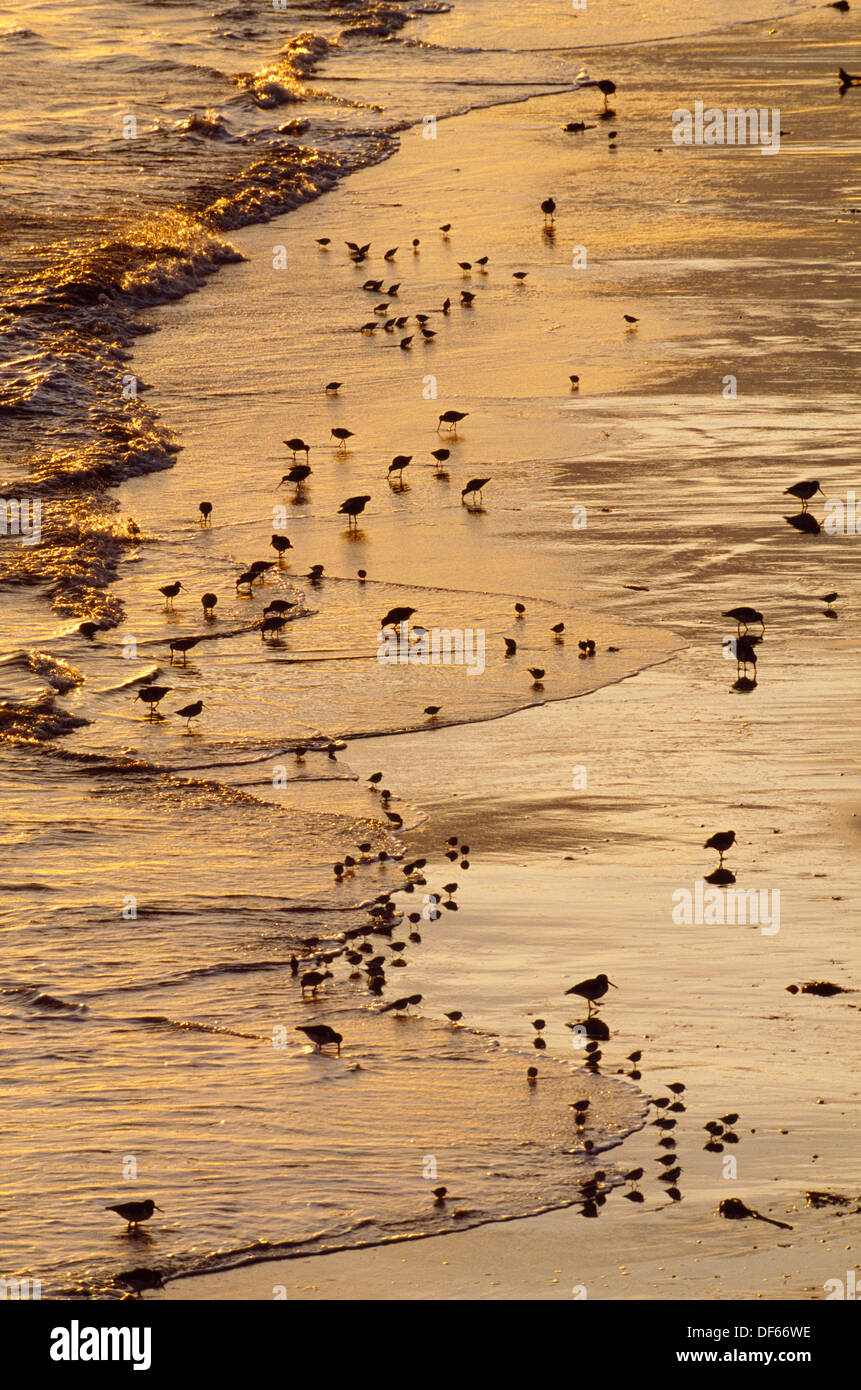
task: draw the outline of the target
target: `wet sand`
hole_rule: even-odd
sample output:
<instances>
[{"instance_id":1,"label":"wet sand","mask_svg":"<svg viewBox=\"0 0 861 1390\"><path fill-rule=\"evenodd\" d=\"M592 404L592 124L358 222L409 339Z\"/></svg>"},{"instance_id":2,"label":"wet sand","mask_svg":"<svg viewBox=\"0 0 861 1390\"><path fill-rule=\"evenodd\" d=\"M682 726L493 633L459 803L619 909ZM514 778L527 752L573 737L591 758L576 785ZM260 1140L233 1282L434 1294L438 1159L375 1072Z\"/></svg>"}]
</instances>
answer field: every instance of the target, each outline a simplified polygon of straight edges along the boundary
<instances>
[{"instance_id":1,"label":"wet sand","mask_svg":"<svg viewBox=\"0 0 861 1390\"><path fill-rule=\"evenodd\" d=\"M331 526L329 554L400 583L436 583L443 552L448 584L520 593L666 632L662 664L573 700L543 704L488 723L351 743L345 759L360 774L382 766L397 795L427 818L407 844L419 854L453 832L472 847L455 923L433 934L414 976L430 1013L453 1007L528 1056L531 1015L541 1010L552 1054L571 1060L569 983L604 969L620 986L601 1012L611 1030L603 1072L631 1071L626 1054L642 1048L640 1088L659 1099L676 1080L686 1085L678 1127L682 1201L670 1202L655 1179L658 1131L650 1123L600 1163L646 1167L641 1206L613 1194L592 1223L571 1210L443 1237L173 1282L166 1297L271 1298L277 1285L291 1298L570 1298L575 1284L602 1298L816 1298L858 1261L853 1216L805 1206L808 1188L850 1193L860 1148L854 1123L857 993L826 999L786 992L786 985L824 978L854 987L858 906L857 537L806 537L785 526L783 487L816 469L836 497L856 482L847 363L860 347L845 310L857 293L856 229L841 209L859 196L829 73L838 66L817 15L750 32L747 52L726 35L707 41L715 104L734 104L739 63L771 76L760 102L781 107L802 148L768 160L745 154L713 159L656 152L687 61L683 44L601 58L627 89L619 151L575 145L560 124L595 112L586 93L473 114L440 127L436 222L451 219L461 245L482 246L506 285L512 264L530 268L516 315L510 294L487 293L470 325L456 324L439 373L440 405L469 409L468 460L497 474L483 517L416 507L369 516L361 548ZM335 315L340 286L325 300L313 236L361 226L365 239L385 240L394 200L417 215L427 204L429 143L405 135L400 154L277 224L235 238L249 262L227 270L193 301L161 314L162 328L136 355L188 448L164 487L183 487L182 472L254 435L276 441L285 418L306 407L304 374L326 380L315 343L290 340L290 313L273 326L272 243L284 241L326 314ZM351 365L355 387L339 399L339 423L359 416L367 436L393 439L412 427L433 348L392 387L390 356L353 337L330 360ZM781 930L720 923L681 926L672 920L673 894L702 880L716 865L703 840L731 825L739 838L728 859L742 887L781 892ZM733 689L737 668L723 656L724 608L753 601L768 615L755 691ZM256 323L257 359L240 366L234 404L216 414L204 381L244 321ZM721 1220L715 1208L731 1195L794 1229ZM211 341L171 397L170 376L193 325ZM704 1123L737 1111L738 1147L708 1154ZM555 245L535 221L536 195L553 189L560 207ZM594 271L579 281L559 251L563 240L586 244ZM527 505L504 471L509 458L533 470ZM438 282L444 245L421 252L429 292ZM371 489L353 472L348 490L324 474L321 495ZM833 587L842 594L835 622L817 597ZM147 483L127 488L127 505L141 516ZM521 507L516 541L494 518ZM572 506L588 505L587 531L571 533ZM738 400L720 395L727 371L739 377ZM564 396L567 373L581 370L577 399ZM619 318L637 312L641 327L626 339ZM354 296L328 330L355 319ZM638 139L638 160L625 164L627 138ZM810 42L821 48L821 68L807 63ZM725 1157L738 1158L737 1177L723 1177ZM572 769L586 768L586 787L572 787ZM541 190L529 172L541 150ZM285 370L271 357L279 336Z\"/></svg>"}]
</instances>

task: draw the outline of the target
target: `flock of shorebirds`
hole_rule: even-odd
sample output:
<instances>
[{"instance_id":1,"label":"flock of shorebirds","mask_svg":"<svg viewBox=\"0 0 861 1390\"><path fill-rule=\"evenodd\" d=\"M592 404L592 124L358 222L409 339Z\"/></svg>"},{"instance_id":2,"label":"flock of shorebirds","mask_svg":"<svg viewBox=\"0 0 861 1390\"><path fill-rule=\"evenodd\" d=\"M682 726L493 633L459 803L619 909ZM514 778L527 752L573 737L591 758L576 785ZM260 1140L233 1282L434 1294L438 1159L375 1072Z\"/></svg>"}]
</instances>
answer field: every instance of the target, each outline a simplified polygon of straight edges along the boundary
<instances>
[{"instance_id":1,"label":"flock of shorebirds","mask_svg":"<svg viewBox=\"0 0 861 1390\"><path fill-rule=\"evenodd\" d=\"M302 998L316 1004L319 992L334 975L329 966L342 956L351 968L350 980L365 980L369 993L378 998L386 985L386 970L405 966L407 947L421 943L420 924L458 907L454 898L458 885L452 881L424 899L432 909L399 915L391 891L378 895L368 909L368 922L344 932L344 946L330 951L313 951L302 962L294 955L289 964ZM652 1123L661 1129L658 1179L671 1200L681 1200L678 1181L682 1171L676 1151L675 1113L684 1113L684 1084L676 1081L668 1086L669 1095L649 1100L659 1115ZM593 1014L614 984L604 972L571 985L565 992L587 1002L586 1019L566 1026L585 1032L584 1067L596 1073L602 1059L600 1044L611 1036L605 1024ZM386 277L367 279L360 288L376 298L373 315L356 330L364 335L397 334L410 326L410 315L390 313L391 301L399 297L400 281L387 284ZM721 615L737 622L736 654L740 670L756 669L756 647L765 631L763 613L743 604ZM299 501L311 474L310 445L299 435L284 440L294 459L278 486L292 485ZM293 544L282 534L271 535L276 561L255 561L236 578L236 591L249 594L276 564L280 567ZM435 313L445 318L453 305L448 295L437 309L414 314L415 329L398 340L400 350L409 351L417 339L430 346L439 332L429 326ZM707 1151L718 1152L739 1140L733 1128L739 1115L731 1112L705 1125ZM265 607L259 625L262 640L276 638L288 621L293 602L276 599ZM583 1214L594 1217L606 1200L605 1173L596 1171L580 1184ZM332 1046L340 1057L343 1035L329 1024L320 1022L297 1026L317 1052ZM122 1218L131 1232L161 1209L150 1198L107 1207ZM361 842L355 855L348 854L332 868L338 883L359 867L391 857L383 850L373 857L370 842ZM808 504L822 489L818 480L806 479L784 490L803 504L800 517L786 519L801 529L809 529ZM490 476L470 477L461 489L461 503L480 509ZM134 697L148 706L150 719L161 719L157 706L173 688L148 684ZM372 495L348 496L337 509L355 529ZM392 488L404 489L404 472L415 461L412 454L396 454L385 475ZM402 865L406 893L426 885L424 857ZM713 833L704 844L719 854L719 874L737 835L730 830ZM587 1153L594 1147L586 1136L590 1099L571 1102L577 1132ZM390 791L380 787L381 772L368 779L393 830L401 827L402 817L389 809ZM439 415L437 433L446 428L452 444L467 413L450 408ZM404 1015L422 1003L422 994L412 993L383 1004L381 1011ZM162 1282L155 1271L131 1271L125 1284L136 1293ZM733 1198L719 1206L724 1217L769 1220ZM457 262L463 279L488 274L488 255ZM625 1173L627 1200L643 1202L640 1184L646 1171L640 1166ZM381 630L409 622L416 609L398 605L381 618ZM469 848L453 836L446 841L445 856L469 868ZM192 635L169 642L171 664L191 650L204 638ZM442 446L429 451L437 477L446 478L452 448ZM346 243L350 261L359 266L369 259L371 244ZM175 711L190 726L206 706L201 698ZM338 451L344 453L355 432L341 426L330 430ZM179 580L160 587L167 610L184 587ZM546 229L552 229L557 206L552 197L540 203ZM603 81L582 84L597 86L604 95L603 119L613 115L606 104L616 85ZM208 591L201 599L205 619L213 619L218 596ZM535 1049L544 1050L545 1019L533 1019ZM477 296L464 287L460 288L460 309L472 311ZM597 654L593 639L579 640L579 656L584 659ZM631 1079L639 1079L640 1050L628 1054ZM387 940L390 956L380 954L367 938L374 934ZM213 503L199 504L201 526L211 526ZM840 70L841 91L861 83L861 78ZM534 688L541 688L544 668L528 667ZM436 1206L445 1204L448 1188L438 1187L431 1190ZM319 585L324 566L313 565L306 578ZM326 395L336 396L344 383L333 380L324 385ZM539 1084L538 1068L530 1066L526 1078L530 1088ZM505 657L517 654L517 640L505 637ZM458 1009L444 1015L456 1029L464 1016ZM564 622L551 628L554 642L564 642ZM623 315L629 331L634 331L640 319L630 314ZM406 919L405 940L393 940L394 931ZM81 624L85 636L94 637L98 624ZM528 272L515 269L511 277L522 286ZM382 254L384 263L395 261L397 246ZM317 238L321 251L329 251L331 238ZM515 604L515 618L524 618L525 604ZM579 375L569 376L571 390L579 389ZM449 240L451 223L439 227L444 239ZM831 592L823 597L829 608L838 595ZM572 123L566 130L589 129L584 123ZM428 706L425 712L434 719L440 707ZM412 239L412 253L418 255L421 241ZM749 627L759 624L759 636L751 636Z\"/></svg>"}]
</instances>

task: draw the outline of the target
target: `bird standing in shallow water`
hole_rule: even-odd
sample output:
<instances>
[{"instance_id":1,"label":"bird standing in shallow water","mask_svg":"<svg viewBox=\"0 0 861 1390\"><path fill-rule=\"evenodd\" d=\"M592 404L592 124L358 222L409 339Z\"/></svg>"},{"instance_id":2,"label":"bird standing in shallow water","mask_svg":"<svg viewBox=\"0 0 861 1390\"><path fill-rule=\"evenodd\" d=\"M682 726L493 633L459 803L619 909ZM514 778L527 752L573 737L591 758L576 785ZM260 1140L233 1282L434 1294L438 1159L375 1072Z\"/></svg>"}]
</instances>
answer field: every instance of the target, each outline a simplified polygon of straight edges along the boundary
<instances>
[{"instance_id":1,"label":"bird standing in shallow water","mask_svg":"<svg viewBox=\"0 0 861 1390\"><path fill-rule=\"evenodd\" d=\"M195 647L202 639L199 637L186 637L175 639L169 643L170 655L170 661L173 665L175 651L181 653L183 660L182 662L183 666L187 665L187 652Z\"/></svg>"},{"instance_id":2,"label":"bird standing in shallow water","mask_svg":"<svg viewBox=\"0 0 861 1390\"><path fill-rule=\"evenodd\" d=\"M169 687L148 686L150 687L142 687L135 698L149 705L149 718L162 718L157 713L155 708L165 696L173 688Z\"/></svg>"},{"instance_id":3,"label":"bird standing in shallow water","mask_svg":"<svg viewBox=\"0 0 861 1390\"><path fill-rule=\"evenodd\" d=\"M307 465L294 465L282 478L279 484L280 487L286 482L295 483L296 493L298 494L302 488L306 480L312 472L311 466Z\"/></svg>"},{"instance_id":4,"label":"bird standing in shallow water","mask_svg":"<svg viewBox=\"0 0 861 1390\"><path fill-rule=\"evenodd\" d=\"M442 424L446 424L449 428L450 432L456 433L456 426L465 418L467 418L468 412L462 412L452 409L442 413L439 417L438 424L438 433Z\"/></svg>"},{"instance_id":5,"label":"bird standing in shallow water","mask_svg":"<svg viewBox=\"0 0 861 1390\"><path fill-rule=\"evenodd\" d=\"M177 581L160 587L159 592L163 594L165 598L165 609L173 608L173 600L178 594L182 587L181 582Z\"/></svg>"},{"instance_id":6,"label":"bird standing in shallow water","mask_svg":"<svg viewBox=\"0 0 861 1390\"><path fill-rule=\"evenodd\" d=\"M541 203L541 210L544 215L545 225L552 225L554 218L554 214L556 210L556 204L551 196Z\"/></svg>"},{"instance_id":7,"label":"bird standing in shallow water","mask_svg":"<svg viewBox=\"0 0 861 1390\"><path fill-rule=\"evenodd\" d=\"M341 505L338 510L340 514L346 514L349 519L348 524L358 526L357 518L363 512L366 505L370 499L370 495L361 495L346 499Z\"/></svg>"},{"instance_id":8,"label":"bird standing in shallow water","mask_svg":"<svg viewBox=\"0 0 861 1390\"><path fill-rule=\"evenodd\" d=\"M762 613L752 607L740 606L725 612L720 616L734 619L737 623L737 630L740 635L742 625L747 630L751 623L759 623L764 631L764 619Z\"/></svg>"},{"instance_id":9,"label":"bird standing in shallow water","mask_svg":"<svg viewBox=\"0 0 861 1390\"><path fill-rule=\"evenodd\" d=\"M301 991L303 995L308 987L314 995L318 987L328 978L332 978L332 971L327 971L322 972L311 970L303 973L301 977Z\"/></svg>"},{"instance_id":10,"label":"bird standing in shallow water","mask_svg":"<svg viewBox=\"0 0 861 1390\"><path fill-rule=\"evenodd\" d=\"M324 1046L335 1045L337 1049L337 1055L340 1056L340 1047L344 1037L326 1024L299 1026L294 1030L303 1032L320 1052Z\"/></svg>"},{"instance_id":11,"label":"bird standing in shallow water","mask_svg":"<svg viewBox=\"0 0 861 1390\"><path fill-rule=\"evenodd\" d=\"M818 480L804 480L784 490L784 495L792 495L800 500L802 504L802 510L806 512L809 500L818 492L823 492Z\"/></svg>"},{"instance_id":12,"label":"bird standing in shallow water","mask_svg":"<svg viewBox=\"0 0 861 1390\"><path fill-rule=\"evenodd\" d=\"M470 494L477 494L480 506L483 501L482 492L483 486L490 482L491 478L476 478L470 479L466 486L462 489L461 496L462 503L465 503L465 498Z\"/></svg>"},{"instance_id":13,"label":"bird standing in shallow water","mask_svg":"<svg viewBox=\"0 0 861 1390\"><path fill-rule=\"evenodd\" d=\"M129 1223L127 1229L131 1230L142 1222L150 1219L154 1211L163 1211L159 1209L151 1198L140 1201L132 1201L106 1207L105 1209L116 1213Z\"/></svg>"},{"instance_id":14,"label":"bird standing in shallow water","mask_svg":"<svg viewBox=\"0 0 861 1390\"><path fill-rule=\"evenodd\" d=\"M582 981L565 991L565 995L574 994L588 1000L588 1011L591 1015L592 1005L602 998L607 993L608 987L619 988L613 982L609 980L606 974L602 973L596 976Z\"/></svg>"},{"instance_id":15,"label":"bird standing in shallow water","mask_svg":"<svg viewBox=\"0 0 861 1390\"><path fill-rule=\"evenodd\" d=\"M714 848L719 854L721 867L723 864L723 859L725 854L735 842L736 836L734 831L728 831L724 832L717 832L710 837L704 844L704 848Z\"/></svg>"},{"instance_id":16,"label":"bird standing in shallow water","mask_svg":"<svg viewBox=\"0 0 861 1390\"><path fill-rule=\"evenodd\" d=\"M187 732L191 733L190 726L191 720L198 718L201 712L205 706L203 700L198 700L176 711L177 715L187 720Z\"/></svg>"}]
</instances>

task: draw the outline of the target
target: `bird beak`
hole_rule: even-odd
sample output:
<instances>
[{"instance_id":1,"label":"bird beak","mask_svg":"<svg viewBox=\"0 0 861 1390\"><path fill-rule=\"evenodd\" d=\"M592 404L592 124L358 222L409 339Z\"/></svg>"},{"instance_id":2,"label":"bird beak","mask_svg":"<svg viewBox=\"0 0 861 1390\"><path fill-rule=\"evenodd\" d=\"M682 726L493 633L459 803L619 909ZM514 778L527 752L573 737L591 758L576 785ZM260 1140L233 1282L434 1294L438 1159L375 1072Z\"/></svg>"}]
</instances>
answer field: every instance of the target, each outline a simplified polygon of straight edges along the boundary
<instances>
[{"instance_id":1,"label":"bird beak","mask_svg":"<svg viewBox=\"0 0 861 1390\"><path fill-rule=\"evenodd\" d=\"M158 1206L154 1204L154 1210L161 1212L163 1212L163 1209L159 1208Z\"/></svg>"},{"instance_id":2,"label":"bird beak","mask_svg":"<svg viewBox=\"0 0 861 1390\"><path fill-rule=\"evenodd\" d=\"M618 989L618 986L608 979L607 983L613 987Z\"/></svg>"}]
</instances>

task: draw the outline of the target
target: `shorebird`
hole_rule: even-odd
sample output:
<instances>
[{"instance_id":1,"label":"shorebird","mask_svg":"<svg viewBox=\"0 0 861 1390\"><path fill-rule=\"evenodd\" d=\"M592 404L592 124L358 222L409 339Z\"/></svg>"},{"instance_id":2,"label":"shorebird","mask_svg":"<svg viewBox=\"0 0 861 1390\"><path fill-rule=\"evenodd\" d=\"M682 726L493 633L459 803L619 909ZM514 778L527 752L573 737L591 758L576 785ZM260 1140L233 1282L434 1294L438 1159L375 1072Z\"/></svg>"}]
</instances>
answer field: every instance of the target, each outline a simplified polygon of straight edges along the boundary
<instances>
[{"instance_id":1,"label":"shorebird","mask_svg":"<svg viewBox=\"0 0 861 1390\"><path fill-rule=\"evenodd\" d=\"M839 596L839 595L835 590L821 597L821 601L825 603L830 607Z\"/></svg>"},{"instance_id":2,"label":"shorebird","mask_svg":"<svg viewBox=\"0 0 861 1390\"><path fill-rule=\"evenodd\" d=\"M432 720L436 718L442 707L434 705L430 705L425 707L423 712Z\"/></svg>"},{"instance_id":3,"label":"shorebird","mask_svg":"<svg viewBox=\"0 0 861 1390\"><path fill-rule=\"evenodd\" d=\"M393 473L399 473L402 482L403 469L412 461L412 456L399 455L394 457L387 471L387 475L390 479Z\"/></svg>"},{"instance_id":4,"label":"shorebird","mask_svg":"<svg viewBox=\"0 0 861 1390\"><path fill-rule=\"evenodd\" d=\"M151 1218L154 1211L162 1211L151 1198L138 1201L132 1201L106 1207L105 1210L117 1213L120 1217L128 1223L127 1229L131 1229Z\"/></svg>"},{"instance_id":5,"label":"shorebird","mask_svg":"<svg viewBox=\"0 0 861 1390\"><path fill-rule=\"evenodd\" d=\"M437 472L441 472L443 464L448 461L451 455L450 450L446 448L443 448L431 451L431 455L434 459Z\"/></svg>"},{"instance_id":6,"label":"shorebird","mask_svg":"<svg viewBox=\"0 0 861 1390\"><path fill-rule=\"evenodd\" d=\"M370 495L361 495L348 498L341 505L338 510L339 514L345 514L349 517L348 525L353 525L357 526L357 518L363 511L367 503L370 499Z\"/></svg>"},{"instance_id":7,"label":"shorebird","mask_svg":"<svg viewBox=\"0 0 861 1390\"><path fill-rule=\"evenodd\" d=\"M416 608L404 606L396 606L389 611L380 622L380 629L382 630L389 626L398 627L402 623L407 622L410 617L417 612Z\"/></svg>"},{"instance_id":8,"label":"shorebird","mask_svg":"<svg viewBox=\"0 0 861 1390\"><path fill-rule=\"evenodd\" d=\"M339 440L339 448L346 449L346 443L348 439L354 437L354 432L342 427L336 427L331 430L331 436Z\"/></svg>"},{"instance_id":9,"label":"shorebird","mask_svg":"<svg viewBox=\"0 0 861 1390\"><path fill-rule=\"evenodd\" d=\"M569 376L569 380L571 384L571 389L575 390L579 389L579 382L580 380L579 375L574 374Z\"/></svg>"},{"instance_id":10,"label":"shorebird","mask_svg":"<svg viewBox=\"0 0 861 1390\"><path fill-rule=\"evenodd\" d=\"M764 632L764 619L762 613L750 606L739 606L733 609L723 612L721 616L736 620L739 635L743 625L746 631L751 623L760 623Z\"/></svg>"},{"instance_id":11,"label":"shorebird","mask_svg":"<svg viewBox=\"0 0 861 1390\"><path fill-rule=\"evenodd\" d=\"M838 78L840 86L840 94L842 94L851 87L861 85L861 75L854 75L850 74L841 67L838 69Z\"/></svg>"},{"instance_id":12,"label":"shorebird","mask_svg":"<svg viewBox=\"0 0 861 1390\"><path fill-rule=\"evenodd\" d=\"M451 223L447 223L440 226L440 230L444 235L445 239L448 239L448 233L451 231L452 225Z\"/></svg>"},{"instance_id":13,"label":"shorebird","mask_svg":"<svg viewBox=\"0 0 861 1390\"><path fill-rule=\"evenodd\" d=\"M280 615L273 616L265 616L260 623L261 641L265 642L267 635L279 633L286 624L286 618Z\"/></svg>"},{"instance_id":14,"label":"shorebird","mask_svg":"<svg viewBox=\"0 0 861 1390\"><path fill-rule=\"evenodd\" d=\"M217 595L211 592L207 592L202 595L201 600L203 608L204 618L210 618L214 616L214 609L218 601Z\"/></svg>"},{"instance_id":15,"label":"shorebird","mask_svg":"<svg viewBox=\"0 0 861 1390\"><path fill-rule=\"evenodd\" d=\"M463 273L463 277L466 278L470 273L472 269L472 263L467 261L462 261L457 263Z\"/></svg>"},{"instance_id":16,"label":"shorebird","mask_svg":"<svg viewBox=\"0 0 861 1390\"><path fill-rule=\"evenodd\" d=\"M467 308L471 307L476 296L474 292L463 290L461 290L460 297L460 301L462 306Z\"/></svg>"},{"instance_id":17,"label":"shorebird","mask_svg":"<svg viewBox=\"0 0 861 1390\"><path fill-rule=\"evenodd\" d=\"M515 655L517 651L517 644L515 640L510 638L504 638L505 648L505 654L507 658Z\"/></svg>"},{"instance_id":18,"label":"shorebird","mask_svg":"<svg viewBox=\"0 0 861 1390\"><path fill-rule=\"evenodd\" d=\"M457 1024L463 1017L462 1011L458 1010L445 1013L445 1017L449 1019L453 1024Z\"/></svg>"},{"instance_id":19,"label":"shorebird","mask_svg":"<svg viewBox=\"0 0 861 1390\"><path fill-rule=\"evenodd\" d=\"M202 639L199 637L186 637L174 639L169 643L170 655L170 661L173 665L174 652L180 652L183 657L183 665L187 665L186 656L187 652L195 647Z\"/></svg>"},{"instance_id":20,"label":"shorebird","mask_svg":"<svg viewBox=\"0 0 861 1390\"><path fill-rule=\"evenodd\" d=\"M531 667L527 668L529 673L533 678L533 688L541 688L541 683L545 673L544 668Z\"/></svg>"},{"instance_id":21,"label":"shorebird","mask_svg":"<svg viewBox=\"0 0 861 1390\"><path fill-rule=\"evenodd\" d=\"M486 273L486 267L489 262L490 257L486 255L476 259L475 264L480 267L480 273Z\"/></svg>"},{"instance_id":22,"label":"shorebird","mask_svg":"<svg viewBox=\"0 0 861 1390\"><path fill-rule=\"evenodd\" d=\"M175 712L179 716L187 720L187 731L190 732L190 721L197 718L205 707L203 700L198 700L188 705L183 707Z\"/></svg>"},{"instance_id":23,"label":"shorebird","mask_svg":"<svg viewBox=\"0 0 861 1390\"><path fill-rule=\"evenodd\" d=\"M302 488L306 480L312 472L311 466L307 465L294 465L282 478L278 486L280 486L287 482L295 484L297 495Z\"/></svg>"},{"instance_id":24,"label":"shorebird","mask_svg":"<svg viewBox=\"0 0 861 1390\"><path fill-rule=\"evenodd\" d=\"M797 498L802 502L802 511L806 511L809 500L814 496L816 492L824 492L821 488L818 480L804 480L784 490L784 495L792 495Z\"/></svg>"},{"instance_id":25,"label":"shorebird","mask_svg":"<svg viewBox=\"0 0 861 1390\"><path fill-rule=\"evenodd\" d=\"M560 643L563 639L563 635L565 627L564 621L552 626L551 631L554 635L554 640Z\"/></svg>"},{"instance_id":26,"label":"shorebird","mask_svg":"<svg viewBox=\"0 0 861 1390\"><path fill-rule=\"evenodd\" d=\"M150 718L154 717L156 713L156 707L159 703L172 688L168 687L149 686L147 687L142 687L134 699L142 701L150 706L149 713Z\"/></svg>"},{"instance_id":27,"label":"shorebird","mask_svg":"<svg viewBox=\"0 0 861 1390\"><path fill-rule=\"evenodd\" d=\"M159 592L165 597L165 609L173 608L173 600L181 590L182 586L180 582L176 581L159 588Z\"/></svg>"},{"instance_id":28,"label":"shorebird","mask_svg":"<svg viewBox=\"0 0 861 1390\"><path fill-rule=\"evenodd\" d=\"M287 551L293 548L289 538L275 532L270 539L270 546L275 549L279 557L279 564L283 554Z\"/></svg>"},{"instance_id":29,"label":"shorebird","mask_svg":"<svg viewBox=\"0 0 861 1390\"><path fill-rule=\"evenodd\" d=\"M545 225L549 224L552 225L554 218L554 214L556 210L556 206L554 198L550 197L541 202L541 210L544 215Z\"/></svg>"},{"instance_id":30,"label":"shorebird","mask_svg":"<svg viewBox=\"0 0 861 1390\"><path fill-rule=\"evenodd\" d=\"M596 976L582 981L565 991L565 995L574 994L588 1000L588 1013L591 1014L592 1005L602 998L607 993L608 987L618 988L613 982L609 980L606 974L602 973Z\"/></svg>"},{"instance_id":31,"label":"shorebird","mask_svg":"<svg viewBox=\"0 0 861 1390\"><path fill-rule=\"evenodd\" d=\"M398 247L387 249L387 251L384 254L383 259L388 262L390 262L394 259L398 249Z\"/></svg>"},{"instance_id":32,"label":"shorebird","mask_svg":"<svg viewBox=\"0 0 861 1390\"><path fill-rule=\"evenodd\" d=\"M623 317L625 321L630 327L634 326L640 321L638 317L628 314L624 314Z\"/></svg>"},{"instance_id":33,"label":"shorebird","mask_svg":"<svg viewBox=\"0 0 861 1390\"><path fill-rule=\"evenodd\" d=\"M528 272L518 271L513 273L513 278L521 284L527 279Z\"/></svg>"},{"instance_id":34,"label":"shorebird","mask_svg":"<svg viewBox=\"0 0 861 1390\"><path fill-rule=\"evenodd\" d=\"M442 424L446 424L450 431L456 432L457 425L465 418L467 418L468 412L462 412L452 409L444 412L439 416L437 432L440 432L440 428Z\"/></svg>"},{"instance_id":35,"label":"shorebird","mask_svg":"<svg viewBox=\"0 0 861 1390\"><path fill-rule=\"evenodd\" d=\"M275 562L263 560L255 560L248 568L247 573L251 575L253 580L262 581L269 569L275 567Z\"/></svg>"},{"instance_id":36,"label":"shorebird","mask_svg":"<svg viewBox=\"0 0 861 1390\"><path fill-rule=\"evenodd\" d=\"M297 1026L295 1030L303 1032L320 1052L324 1046L335 1045L337 1049L337 1055L340 1056L340 1047L344 1037L328 1025L321 1024L319 1025Z\"/></svg>"},{"instance_id":37,"label":"shorebird","mask_svg":"<svg viewBox=\"0 0 861 1390\"><path fill-rule=\"evenodd\" d=\"M717 832L710 837L704 844L703 848L713 848L719 853L720 859L720 865L722 866L725 853L729 850L735 841L736 837L734 830L733 831Z\"/></svg>"},{"instance_id":38,"label":"shorebird","mask_svg":"<svg viewBox=\"0 0 861 1390\"><path fill-rule=\"evenodd\" d=\"M470 494L478 494L479 504L483 503L482 492L483 487L492 479L488 477L486 478L476 478L470 479L466 486L462 489L461 496L462 503L464 503L466 496Z\"/></svg>"},{"instance_id":39,"label":"shorebird","mask_svg":"<svg viewBox=\"0 0 861 1390\"><path fill-rule=\"evenodd\" d=\"M199 509L201 524L205 527L211 525L211 517L213 506L211 502L200 502Z\"/></svg>"},{"instance_id":40,"label":"shorebird","mask_svg":"<svg viewBox=\"0 0 861 1390\"><path fill-rule=\"evenodd\" d=\"M301 977L301 991L304 996L306 989L311 989L312 994L315 994L318 987L328 978L332 978L332 972L327 970L323 972L310 970L303 973Z\"/></svg>"},{"instance_id":41,"label":"shorebird","mask_svg":"<svg viewBox=\"0 0 861 1390\"><path fill-rule=\"evenodd\" d=\"M355 243L350 241L345 241L350 254L350 258L358 264L365 260L370 249L370 243L360 246Z\"/></svg>"},{"instance_id":42,"label":"shorebird","mask_svg":"<svg viewBox=\"0 0 861 1390\"><path fill-rule=\"evenodd\" d=\"M383 1006L380 1012L391 1011L401 1012L405 1011L412 1005L417 1005L421 1003L423 996L420 994L416 994L399 999Z\"/></svg>"},{"instance_id":43,"label":"shorebird","mask_svg":"<svg viewBox=\"0 0 861 1390\"><path fill-rule=\"evenodd\" d=\"M333 381L326 384L325 391L326 394L337 394L342 384L341 382Z\"/></svg>"},{"instance_id":44,"label":"shorebird","mask_svg":"<svg viewBox=\"0 0 861 1390\"><path fill-rule=\"evenodd\" d=\"M315 239L318 245L324 248L331 244L331 239L327 236Z\"/></svg>"},{"instance_id":45,"label":"shorebird","mask_svg":"<svg viewBox=\"0 0 861 1390\"><path fill-rule=\"evenodd\" d=\"M299 437L295 437L290 439L282 441L291 451L295 460L296 452L306 452L306 463L309 457L309 447L305 441Z\"/></svg>"},{"instance_id":46,"label":"shorebird","mask_svg":"<svg viewBox=\"0 0 861 1390\"><path fill-rule=\"evenodd\" d=\"M616 92L616 85L611 79L602 79L590 85L596 86L602 93L604 100L603 111L608 114L608 98Z\"/></svg>"}]
</instances>

